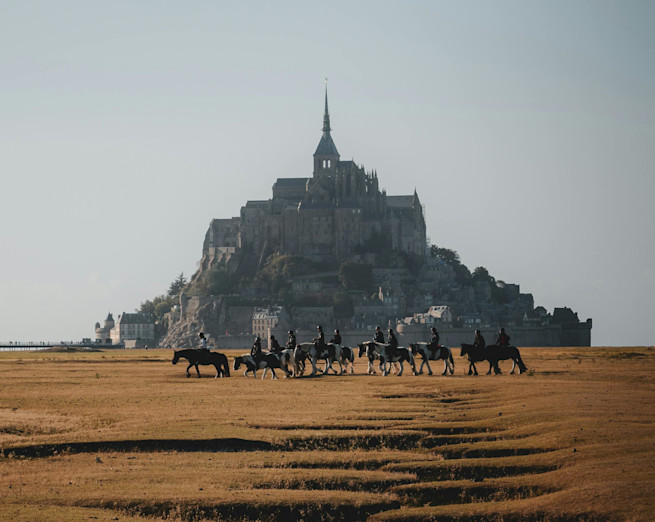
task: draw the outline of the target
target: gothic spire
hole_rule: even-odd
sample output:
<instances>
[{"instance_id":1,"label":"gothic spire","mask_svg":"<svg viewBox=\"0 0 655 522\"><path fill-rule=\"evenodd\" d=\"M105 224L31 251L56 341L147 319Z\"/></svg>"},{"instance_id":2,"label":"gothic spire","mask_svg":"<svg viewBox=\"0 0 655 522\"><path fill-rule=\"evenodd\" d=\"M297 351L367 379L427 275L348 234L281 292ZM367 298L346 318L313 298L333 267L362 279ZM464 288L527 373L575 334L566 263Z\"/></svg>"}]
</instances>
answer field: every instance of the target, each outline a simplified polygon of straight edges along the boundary
<instances>
[{"instance_id":1,"label":"gothic spire","mask_svg":"<svg viewBox=\"0 0 655 522\"><path fill-rule=\"evenodd\" d=\"M326 77L325 96L325 105L323 123L323 133L321 139L314 155L314 174L325 169L334 169L339 159L339 154L330 133L331 129L330 124L330 120L328 107L327 84L327 79Z\"/></svg>"},{"instance_id":2,"label":"gothic spire","mask_svg":"<svg viewBox=\"0 0 655 522\"><path fill-rule=\"evenodd\" d=\"M323 132L329 134L331 130L330 123L329 113L328 109L328 105L327 82L327 77L325 80L325 107L323 121Z\"/></svg>"}]
</instances>

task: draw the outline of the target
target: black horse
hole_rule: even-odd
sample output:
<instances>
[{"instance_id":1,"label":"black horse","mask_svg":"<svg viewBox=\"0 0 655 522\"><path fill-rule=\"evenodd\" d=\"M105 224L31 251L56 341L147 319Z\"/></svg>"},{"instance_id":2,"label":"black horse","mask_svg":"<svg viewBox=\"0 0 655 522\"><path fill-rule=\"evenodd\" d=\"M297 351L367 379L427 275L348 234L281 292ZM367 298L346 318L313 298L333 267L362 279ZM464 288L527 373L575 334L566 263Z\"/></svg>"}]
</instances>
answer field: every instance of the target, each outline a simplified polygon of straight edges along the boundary
<instances>
[{"instance_id":1,"label":"black horse","mask_svg":"<svg viewBox=\"0 0 655 522\"><path fill-rule=\"evenodd\" d=\"M528 370L522 360L518 349L513 346L503 347L496 345L489 345L485 347L478 347L468 344L462 343L460 356L468 356L470 364L468 375L472 374L479 375L474 363L486 360L489 362L489 370L487 376L491 373L492 367L497 375L501 373L498 363L501 360L512 359L513 363L511 374L514 374L516 366L518 365L520 374Z\"/></svg>"},{"instance_id":2,"label":"black horse","mask_svg":"<svg viewBox=\"0 0 655 522\"><path fill-rule=\"evenodd\" d=\"M230 377L229 367L227 357L223 354L216 352L211 352L207 350L186 349L175 351L172 364L177 364L180 358L188 359L189 364L186 370L186 376L190 377L189 369L194 365L199 379L200 377L198 365L214 365L217 372L215 377Z\"/></svg>"}]
</instances>

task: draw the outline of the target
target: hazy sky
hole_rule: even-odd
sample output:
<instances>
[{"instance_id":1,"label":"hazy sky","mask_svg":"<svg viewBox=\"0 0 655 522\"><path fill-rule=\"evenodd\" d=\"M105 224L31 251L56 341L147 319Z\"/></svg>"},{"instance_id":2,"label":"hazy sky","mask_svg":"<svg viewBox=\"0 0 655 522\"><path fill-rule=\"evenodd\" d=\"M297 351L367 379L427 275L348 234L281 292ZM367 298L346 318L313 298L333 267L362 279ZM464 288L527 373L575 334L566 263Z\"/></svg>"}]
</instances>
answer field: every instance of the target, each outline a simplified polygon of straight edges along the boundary
<instances>
[{"instance_id":1,"label":"hazy sky","mask_svg":"<svg viewBox=\"0 0 655 522\"><path fill-rule=\"evenodd\" d=\"M342 157L375 169L389 194L411 194L415 187L424 205L430 241L457 251L470 270L483 265L498 279L516 283L550 311L557 306L573 307L581 319L594 318L593 345L653 345L650 322L655 311L655 65L655 1L297 2L28 1L0 3L0 239L0 341L92 338L94 323L107 315L133 311L143 301L162 293L180 272L192 275L200 258L204 234L211 219L236 216L247 199L268 199L276 177L310 177L314 151L321 136L324 78L328 76L332 135Z\"/></svg>"}]
</instances>

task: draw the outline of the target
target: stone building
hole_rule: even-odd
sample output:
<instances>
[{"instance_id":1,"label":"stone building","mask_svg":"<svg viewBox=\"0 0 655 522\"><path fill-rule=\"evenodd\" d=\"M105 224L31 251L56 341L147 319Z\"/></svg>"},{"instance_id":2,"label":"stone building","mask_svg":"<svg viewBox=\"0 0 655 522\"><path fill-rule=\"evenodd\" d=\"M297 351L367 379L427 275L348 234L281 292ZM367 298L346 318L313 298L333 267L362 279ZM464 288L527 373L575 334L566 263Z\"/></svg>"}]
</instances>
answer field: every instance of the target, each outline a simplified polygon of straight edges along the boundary
<instances>
[{"instance_id":1,"label":"stone building","mask_svg":"<svg viewBox=\"0 0 655 522\"><path fill-rule=\"evenodd\" d=\"M115 327L115 322L110 311L106 319L105 318L104 326L101 327L100 322L95 323L95 339L96 343L105 344L111 344L111 330Z\"/></svg>"},{"instance_id":2,"label":"stone building","mask_svg":"<svg viewBox=\"0 0 655 522\"><path fill-rule=\"evenodd\" d=\"M98 321L95 326L95 337L96 343L105 344L120 344L130 340L134 340L143 341L147 343L155 340L155 328L154 319L149 315L136 313L128 314L124 313L118 316L118 320L114 321L112 314L109 313L102 328Z\"/></svg>"},{"instance_id":3,"label":"stone building","mask_svg":"<svg viewBox=\"0 0 655 522\"><path fill-rule=\"evenodd\" d=\"M155 330L154 319L150 316L146 314L132 313L124 313L119 316L114 328L112 328L111 333L112 344L118 344L129 340L150 341L155 341Z\"/></svg>"},{"instance_id":4,"label":"stone building","mask_svg":"<svg viewBox=\"0 0 655 522\"><path fill-rule=\"evenodd\" d=\"M342 160L331 135L330 117L326 90L322 135L313 157L312 177L292 178L278 178L273 185L271 199L248 201L241 209L240 216L226 219L213 219L207 232L203 247L203 258L227 260L234 254L248 253L250 258L261 258L271 252L304 256L323 261L328 259L338 263L351 256L368 242L382 237L392 249L424 255L426 244L426 228L421 204L416 190L412 195L388 196L384 190L380 190L377 171L370 171L350 160Z\"/></svg>"},{"instance_id":5,"label":"stone building","mask_svg":"<svg viewBox=\"0 0 655 522\"><path fill-rule=\"evenodd\" d=\"M269 335L269 330L277 328L286 328L289 323L288 315L282 306L273 305L268 307L256 308L252 316L252 333L264 339L267 339Z\"/></svg>"}]
</instances>

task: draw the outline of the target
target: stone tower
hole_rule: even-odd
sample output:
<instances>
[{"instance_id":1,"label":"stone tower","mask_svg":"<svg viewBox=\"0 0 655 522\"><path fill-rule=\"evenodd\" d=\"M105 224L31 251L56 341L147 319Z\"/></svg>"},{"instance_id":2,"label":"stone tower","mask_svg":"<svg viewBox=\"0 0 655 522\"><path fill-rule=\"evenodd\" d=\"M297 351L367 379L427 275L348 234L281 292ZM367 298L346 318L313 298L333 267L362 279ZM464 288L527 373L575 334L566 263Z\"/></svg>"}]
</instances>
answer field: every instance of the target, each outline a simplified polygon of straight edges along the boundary
<instances>
[{"instance_id":1,"label":"stone tower","mask_svg":"<svg viewBox=\"0 0 655 522\"><path fill-rule=\"evenodd\" d=\"M340 158L339 154L330 133L331 130L328 106L327 85L326 83L325 96L325 105L323 121L323 133L317 148L314 154L314 168L313 173L314 179L325 175L329 176L335 174Z\"/></svg>"}]
</instances>

